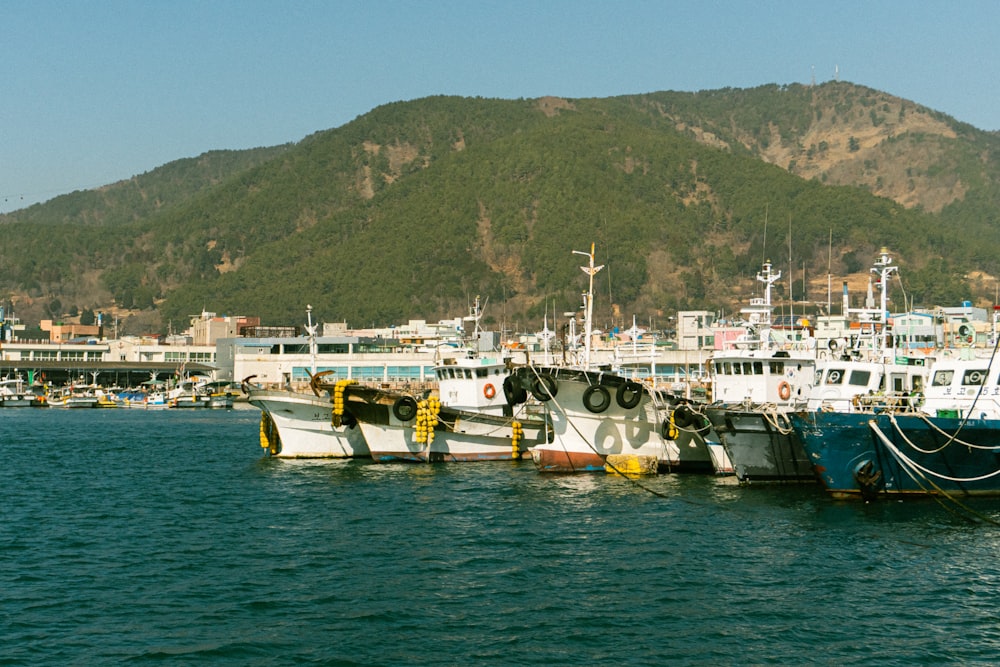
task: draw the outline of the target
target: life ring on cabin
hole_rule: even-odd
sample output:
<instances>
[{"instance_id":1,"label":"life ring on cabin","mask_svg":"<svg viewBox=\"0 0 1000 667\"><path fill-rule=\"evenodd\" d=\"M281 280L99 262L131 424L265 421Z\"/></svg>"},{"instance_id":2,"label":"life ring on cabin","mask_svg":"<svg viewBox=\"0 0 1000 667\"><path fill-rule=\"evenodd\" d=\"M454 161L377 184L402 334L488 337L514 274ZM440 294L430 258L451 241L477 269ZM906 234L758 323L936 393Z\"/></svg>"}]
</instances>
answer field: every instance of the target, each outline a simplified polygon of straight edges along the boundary
<instances>
[{"instance_id":1,"label":"life ring on cabin","mask_svg":"<svg viewBox=\"0 0 1000 667\"><path fill-rule=\"evenodd\" d=\"M616 393L616 400L620 407L627 410L636 407L642 399L642 385L633 381L627 381L618 386Z\"/></svg>"},{"instance_id":2,"label":"life ring on cabin","mask_svg":"<svg viewBox=\"0 0 1000 667\"><path fill-rule=\"evenodd\" d=\"M507 376L504 380L502 386L507 404L513 406L526 402L527 398L527 391L518 383L511 376Z\"/></svg>"},{"instance_id":3,"label":"life ring on cabin","mask_svg":"<svg viewBox=\"0 0 1000 667\"><path fill-rule=\"evenodd\" d=\"M413 419L416 415L418 407L415 399L410 396L402 396L395 401L392 407L393 414L400 422L407 422Z\"/></svg>"},{"instance_id":4,"label":"life ring on cabin","mask_svg":"<svg viewBox=\"0 0 1000 667\"><path fill-rule=\"evenodd\" d=\"M592 413L599 414L607 410L611 403L611 397L609 391L604 387L600 385L592 385L583 391L582 401L585 408Z\"/></svg>"},{"instance_id":5,"label":"life ring on cabin","mask_svg":"<svg viewBox=\"0 0 1000 667\"><path fill-rule=\"evenodd\" d=\"M496 394L496 390L494 384L489 383L484 386L483 392L486 399L493 399Z\"/></svg>"},{"instance_id":6,"label":"life ring on cabin","mask_svg":"<svg viewBox=\"0 0 1000 667\"><path fill-rule=\"evenodd\" d=\"M544 402L554 398L558 392L558 385L554 377L545 373L537 375L531 385L531 394L538 400Z\"/></svg>"},{"instance_id":7,"label":"life ring on cabin","mask_svg":"<svg viewBox=\"0 0 1000 667\"><path fill-rule=\"evenodd\" d=\"M778 386L778 395L781 400L788 400L791 395L791 388L788 382L782 381Z\"/></svg>"}]
</instances>

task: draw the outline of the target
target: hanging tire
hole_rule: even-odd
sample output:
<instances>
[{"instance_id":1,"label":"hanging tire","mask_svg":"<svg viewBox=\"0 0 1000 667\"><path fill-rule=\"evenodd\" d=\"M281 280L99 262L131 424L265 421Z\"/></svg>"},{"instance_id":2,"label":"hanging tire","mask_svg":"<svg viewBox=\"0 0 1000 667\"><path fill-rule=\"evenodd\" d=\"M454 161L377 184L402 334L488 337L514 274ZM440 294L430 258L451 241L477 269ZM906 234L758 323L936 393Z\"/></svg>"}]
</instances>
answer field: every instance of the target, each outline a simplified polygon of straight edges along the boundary
<instances>
[{"instance_id":1,"label":"hanging tire","mask_svg":"<svg viewBox=\"0 0 1000 667\"><path fill-rule=\"evenodd\" d=\"M680 405L673 411L673 418L675 425L681 428L688 428L692 423L692 416L689 408L685 405Z\"/></svg>"},{"instance_id":2,"label":"hanging tire","mask_svg":"<svg viewBox=\"0 0 1000 667\"><path fill-rule=\"evenodd\" d=\"M584 406L589 412L597 414L605 412L610 407L611 401L611 397L609 391L604 387L600 385L590 385L584 392L582 398Z\"/></svg>"},{"instance_id":3,"label":"hanging tire","mask_svg":"<svg viewBox=\"0 0 1000 667\"><path fill-rule=\"evenodd\" d=\"M531 385L531 394L538 400L544 402L554 398L558 392L558 385L554 377L548 374L539 374L533 381Z\"/></svg>"},{"instance_id":4,"label":"hanging tire","mask_svg":"<svg viewBox=\"0 0 1000 667\"><path fill-rule=\"evenodd\" d=\"M627 381L618 386L616 393L616 400L620 407L627 410L635 407L640 403L642 396L642 386L638 383L631 381Z\"/></svg>"},{"instance_id":5,"label":"hanging tire","mask_svg":"<svg viewBox=\"0 0 1000 667\"><path fill-rule=\"evenodd\" d=\"M502 387L507 404L513 406L523 403L527 400L527 390L509 376L504 379Z\"/></svg>"},{"instance_id":6,"label":"hanging tire","mask_svg":"<svg viewBox=\"0 0 1000 667\"><path fill-rule=\"evenodd\" d=\"M392 407L393 414L400 422L407 422L411 420L416 416L417 408L416 400L410 396L402 396L396 400Z\"/></svg>"}]
</instances>

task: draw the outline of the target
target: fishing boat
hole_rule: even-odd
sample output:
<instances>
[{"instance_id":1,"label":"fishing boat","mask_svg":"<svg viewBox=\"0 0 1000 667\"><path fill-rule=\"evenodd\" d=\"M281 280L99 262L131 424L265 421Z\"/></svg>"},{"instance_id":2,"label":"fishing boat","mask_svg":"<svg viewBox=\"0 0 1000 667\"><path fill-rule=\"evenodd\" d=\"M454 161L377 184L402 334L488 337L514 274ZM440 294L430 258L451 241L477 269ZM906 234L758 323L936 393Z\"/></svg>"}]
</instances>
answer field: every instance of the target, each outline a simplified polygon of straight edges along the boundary
<instances>
[{"instance_id":1,"label":"fishing boat","mask_svg":"<svg viewBox=\"0 0 1000 667\"><path fill-rule=\"evenodd\" d=\"M871 281L864 308L850 309L845 299L844 312L856 318L856 332L848 338L832 338L821 352L816 371L816 382L809 395L806 410L848 413L892 406L903 408L918 406L935 355L894 346L894 335L888 313L888 279L899 270L883 246L870 272L877 275L876 283L879 287L879 300L876 305Z\"/></svg>"},{"instance_id":2,"label":"fishing boat","mask_svg":"<svg viewBox=\"0 0 1000 667\"><path fill-rule=\"evenodd\" d=\"M788 412L798 406L804 406L813 384L816 365L815 345L811 339L801 342L776 340L772 326L771 289L782 273L774 270L770 261L765 261L756 279L764 285L764 296L752 298L749 306L741 310L744 317L744 331L731 345L714 353L709 365L712 373L713 403L703 409L727 456L715 456L718 473L723 473L728 463L741 483L762 482L816 482L812 466L788 418Z\"/></svg>"},{"instance_id":3,"label":"fishing boat","mask_svg":"<svg viewBox=\"0 0 1000 667\"><path fill-rule=\"evenodd\" d=\"M241 384L250 404L261 410L259 437L260 445L270 456L278 458L361 458L369 456L368 446L354 418L341 410L339 415L334 415L334 396L342 408L344 380L329 382L329 391L323 386L333 371L317 372L316 365L318 350L316 334L318 326L312 322L312 306L307 306L307 321L305 328L307 334L311 361L310 380L310 393L290 389L266 389L253 384L254 375L245 378Z\"/></svg>"},{"instance_id":4,"label":"fishing boat","mask_svg":"<svg viewBox=\"0 0 1000 667\"><path fill-rule=\"evenodd\" d=\"M589 472L626 469L630 472L651 473L676 470L681 462L671 426L671 417L674 407L664 396L645 385L610 372L567 367L526 366L515 368L505 391L513 405L532 397L543 404L550 432L545 441L531 448L532 459L541 472Z\"/></svg>"},{"instance_id":5,"label":"fishing boat","mask_svg":"<svg viewBox=\"0 0 1000 667\"><path fill-rule=\"evenodd\" d=\"M934 361L924 395L915 401L887 400L879 403L874 399L850 412L802 411L792 416L792 423L800 436L821 482L832 496L840 498L856 497L869 500L881 496L930 495L1000 495L1000 397L1000 364L993 364L995 356L988 359L966 359L944 358Z\"/></svg>"},{"instance_id":6,"label":"fishing boat","mask_svg":"<svg viewBox=\"0 0 1000 667\"><path fill-rule=\"evenodd\" d=\"M674 382L665 387L657 385L656 350L655 341L643 343L639 342L647 332L638 326L633 315L632 327L622 332L630 337L630 344L615 346L611 370L626 379L643 383L669 414L666 430L677 449L677 463L670 466L673 472L732 474L732 469L727 456L719 444L712 452L712 425L701 409L706 402L707 388L703 378L687 378L683 381Z\"/></svg>"},{"instance_id":7,"label":"fishing boat","mask_svg":"<svg viewBox=\"0 0 1000 667\"><path fill-rule=\"evenodd\" d=\"M357 420L374 461L449 462L489 461L518 459L545 437L546 425L543 417L524 405L513 407L507 403L501 391L509 375L509 365L504 359L482 356L472 350L467 356L443 360L433 368L437 382L437 396L427 392L417 394L349 383L341 390L343 398L339 400L334 386L334 417L343 414Z\"/></svg>"},{"instance_id":8,"label":"fishing boat","mask_svg":"<svg viewBox=\"0 0 1000 667\"><path fill-rule=\"evenodd\" d=\"M167 405L172 408L233 408L236 394L228 389L228 383L211 382L210 378L202 376L186 377L167 393Z\"/></svg>"},{"instance_id":9,"label":"fishing boat","mask_svg":"<svg viewBox=\"0 0 1000 667\"><path fill-rule=\"evenodd\" d=\"M279 458L352 458L370 456L367 444L355 420L349 418L338 420L333 419L333 407L330 395L282 390L269 390L252 385L253 376L244 380L243 387L250 404L261 409L260 444L271 456Z\"/></svg>"},{"instance_id":10,"label":"fishing boat","mask_svg":"<svg viewBox=\"0 0 1000 667\"><path fill-rule=\"evenodd\" d=\"M23 378L19 376L12 378L6 377L0 381L0 407L39 407L47 405L43 398L37 395L27 387Z\"/></svg>"},{"instance_id":11,"label":"fishing boat","mask_svg":"<svg viewBox=\"0 0 1000 667\"><path fill-rule=\"evenodd\" d=\"M531 449L532 459L540 472L579 472L606 471L645 474L677 469L681 461L676 441L677 432L671 416L676 405L665 392L656 390L646 382L626 378L608 368L596 368L591 362L591 353L594 275L604 267L595 265L594 244L588 252L572 251L588 258L589 264L580 268L589 276L588 290L584 295L584 336L583 357L573 366L547 366L531 365L515 368L504 388L508 404L515 406L532 397L543 405L550 430L545 440ZM707 449L703 458L707 461Z\"/></svg>"},{"instance_id":12,"label":"fishing boat","mask_svg":"<svg viewBox=\"0 0 1000 667\"><path fill-rule=\"evenodd\" d=\"M144 389L121 392L118 395L118 402L123 407L133 409L142 409L146 410L157 409L164 409L169 407L169 403L164 392L155 390L153 391Z\"/></svg>"},{"instance_id":13,"label":"fishing boat","mask_svg":"<svg viewBox=\"0 0 1000 667\"><path fill-rule=\"evenodd\" d=\"M443 406L435 396L420 397L362 387L358 390L351 389L352 400L345 409L358 420L374 462L404 461L417 462L461 462L517 460L545 435L544 421L513 416L507 417L459 410Z\"/></svg>"}]
</instances>

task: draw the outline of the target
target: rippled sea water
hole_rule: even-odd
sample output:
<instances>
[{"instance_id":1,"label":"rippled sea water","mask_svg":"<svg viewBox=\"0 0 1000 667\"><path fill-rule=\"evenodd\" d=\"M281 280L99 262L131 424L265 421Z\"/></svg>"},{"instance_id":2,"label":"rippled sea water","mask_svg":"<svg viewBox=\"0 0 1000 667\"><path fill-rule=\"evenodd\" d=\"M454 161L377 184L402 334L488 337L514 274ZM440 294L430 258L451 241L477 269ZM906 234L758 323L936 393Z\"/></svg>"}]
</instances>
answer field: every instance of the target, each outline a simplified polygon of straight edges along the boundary
<instances>
[{"instance_id":1,"label":"rippled sea water","mask_svg":"<svg viewBox=\"0 0 1000 667\"><path fill-rule=\"evenodd\" d=\"M257 442L258 410L248 407L226 412L0 409L0 559L0 665L149 663L261 665L312 664L335 665L988 664L1000 661L1000 527L968 521L935 501L856 503L833 502L817 487L738 487L710 477L667 475L635 482L607 475L539 475L529 462L414 465L343 461L284 461L265 458ZM982 516L1000 521L1000 500L968 503Z\"/></svg>"}]
</instances>

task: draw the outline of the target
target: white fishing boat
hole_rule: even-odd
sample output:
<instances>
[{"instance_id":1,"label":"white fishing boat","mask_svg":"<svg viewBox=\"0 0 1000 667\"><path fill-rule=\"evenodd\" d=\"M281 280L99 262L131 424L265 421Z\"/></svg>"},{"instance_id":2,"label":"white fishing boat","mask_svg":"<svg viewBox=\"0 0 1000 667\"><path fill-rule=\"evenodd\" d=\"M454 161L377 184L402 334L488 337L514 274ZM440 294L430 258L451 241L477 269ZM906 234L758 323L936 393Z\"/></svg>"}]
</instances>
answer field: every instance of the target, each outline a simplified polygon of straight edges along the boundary
<instances>
[{"instance_id":1,"label":"white fishing boat","mask_svg":"<svg viewBox=\"0 0 1000 667\"><path fill-rule=\"evenodd\" d=\"M170 408L232 408L235 400L235 393L228 389L229 383L212 382L210 378L202 376L185 377L172 389L167 394L167 403Z\"/></svg>"},{"instance_id":2,"label":"white fishing boat","mask_svg":"<svg viewBox=\"0 0 1000 667\"><path fill-rule=\"evenodd\" d=\"M311 391L307 393L290 389L265 389L252 383L254 375L243 380L242 387L250 403L261 410L260 444L273 458L348 458L369 456L369 451L361 431L353 417L343 414L334 416L334 396L342 403L345 380L331 382L329 392L322 385L331 371L316 372L316 328L311 319L312 308L308 306L306 330L309 342L311 361Z\"/></svg>"},{"instance_id":3,"label":"white fishing boat","mask_svg":"<svg viewBox=\"0 0 1000 667\"><path fill-rule=\"evenodd\" d=\"M44 404L34 393L27 388L24 379L19 376L13 378L7 377L0 381L0 407L30 407Z\"/></svg>"},{"instance_id":4,"label":"white fishing boat","mask_svg":"<svg viewBox=\"0 0 1000 667\"><path fill-rule=\"evenodd\" d=\"M515 404L529 394L544 405L550 433L546 440L531 449L532 457L539 470L545 472L579 472L606 471L610 461L611 467L649 473L675 469L680 463L677 445L671 436L671 414L674 407L641 383L625 379L613 373L565 367L529 367L514 368L511 393Z\"/></svg>"},{"instance_id":5,"label":"white fishing boat","mask_svg":"<svg viewBox=\"0 0 1000 667\"><path fill-rule=\"evenodd\" d=\"M531 396L543 405L550 431L545 440L531 449L533 461L541 472L561 472L611 471L648 473L676 469L681 461L672 414L677 405L668 394L655 390L645 382L628 379L608 369L597 369L592 364L591 354L594 275L604 267L595 265L594 244L588 252L572 251L589 258L588 265L580 268L589 276L589 289L584 295L584 336L583 357L572 367L531 365L514 369L509 386L504 387L509 404L517 405Z\"/></svg>"},{"instance_id":6,"label":"white fishing boat","mask_svg":"<svg viewBox=\"0 0 1000 667\"><path fill-rule=\"evenodd\" d=\"M433 370L437 385L437 395L424 394L416 395L386 390L352 386L346 388L343 409L357 419L374 461L463 462L519 459L544 437L546 426L543 417L526 405L514 407L507 401L504 391L510 372L510 364L504 358L481 355L477 347L479 340L479 321L482 316L478 296L467 320L473 323L471 340L466 342L466 355L439 360Z\"/></svg>"},{"instance_id":7,"label":"white fishing boat","mask_svg":"<svg viewBox=\"0 0 1000 667\"><path fill-rule=\"evenodd\" d=\"M244 380L244 391L248 396L250 404L261 409L260 444L271 456L279 458L341 458L368 457L369 451L361 431L353 419L341 419L338 424L333 417L333 405L330 396L286 390L271 390L259 388L251 384L252 377Z\"/></svg>"},{"instance_id":8,"label":"white fishing boat","mask_svg":"<svg viewBox=\"0 0 1000 667\"><path fill-rule=\"evenodd\" d=\"M381 462L403 461L420 462L470 462L520 459L544 434L544 422L455 410L442 406L436 397L419 398L376 390L367 396L353 395L365 401L364 406L352 401L346 408L356 416L374 461Z\"/></svg>"}]
</instances>

